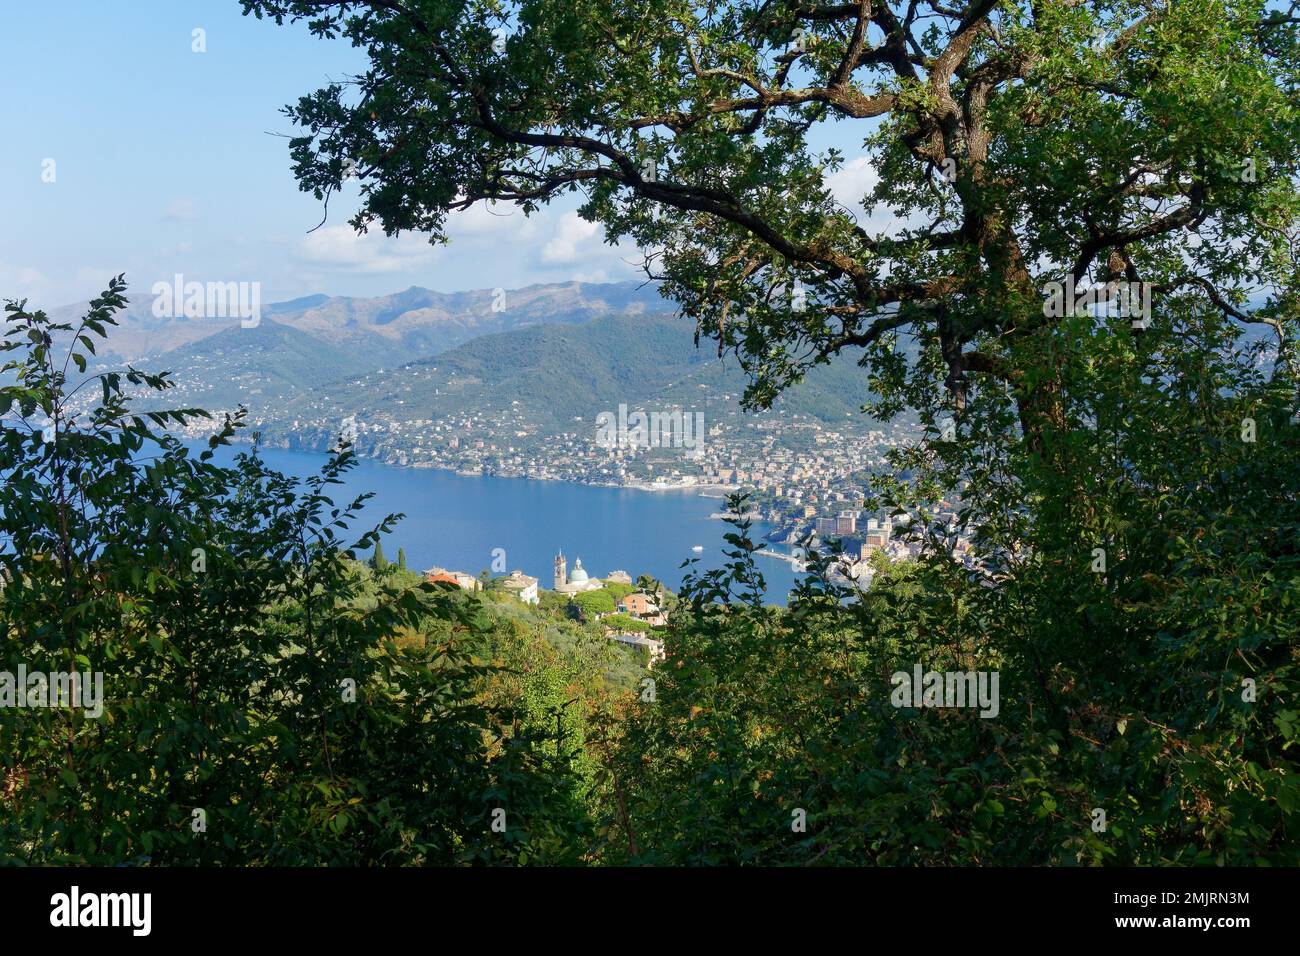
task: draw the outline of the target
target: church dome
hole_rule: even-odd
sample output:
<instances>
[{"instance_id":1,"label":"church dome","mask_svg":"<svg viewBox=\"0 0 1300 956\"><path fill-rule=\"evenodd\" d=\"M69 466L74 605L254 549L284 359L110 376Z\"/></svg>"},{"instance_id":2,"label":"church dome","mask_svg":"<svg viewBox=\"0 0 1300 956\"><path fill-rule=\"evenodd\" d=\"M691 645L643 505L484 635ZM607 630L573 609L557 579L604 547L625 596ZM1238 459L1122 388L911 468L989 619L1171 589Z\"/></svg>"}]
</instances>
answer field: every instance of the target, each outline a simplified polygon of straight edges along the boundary
<instances>
[{"instance_id":1,"label":"church dome","mask_svg":"<svg viewBox=\"0 0 1300 956\"><path fill-rule=\"evenodd\" d=\"M585 583L589 580L587 572L583 569L580 558L575 561L574 567L569 576L569 583L574 584Z\"/></svg>"}]
</instances>

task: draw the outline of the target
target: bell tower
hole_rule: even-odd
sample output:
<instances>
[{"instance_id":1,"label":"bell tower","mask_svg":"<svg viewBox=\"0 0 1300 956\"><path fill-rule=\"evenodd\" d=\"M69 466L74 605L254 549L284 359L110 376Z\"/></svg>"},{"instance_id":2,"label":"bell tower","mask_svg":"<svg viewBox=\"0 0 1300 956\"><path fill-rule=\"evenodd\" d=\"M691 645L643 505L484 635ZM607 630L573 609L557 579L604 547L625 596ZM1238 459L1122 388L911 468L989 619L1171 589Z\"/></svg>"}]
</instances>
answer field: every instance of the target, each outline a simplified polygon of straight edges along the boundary
<instances>
[{"instance_id":1,"label":"bell tower","mask_svg":"<svg viewBox=\"0 0 1300 956\"><path fill-rule=\"evenodd\" d=\"M562 551L557 554L554 563L554 588L557 590L561 589L567 582L567 563Z\"/></svg>"}]
</instances>

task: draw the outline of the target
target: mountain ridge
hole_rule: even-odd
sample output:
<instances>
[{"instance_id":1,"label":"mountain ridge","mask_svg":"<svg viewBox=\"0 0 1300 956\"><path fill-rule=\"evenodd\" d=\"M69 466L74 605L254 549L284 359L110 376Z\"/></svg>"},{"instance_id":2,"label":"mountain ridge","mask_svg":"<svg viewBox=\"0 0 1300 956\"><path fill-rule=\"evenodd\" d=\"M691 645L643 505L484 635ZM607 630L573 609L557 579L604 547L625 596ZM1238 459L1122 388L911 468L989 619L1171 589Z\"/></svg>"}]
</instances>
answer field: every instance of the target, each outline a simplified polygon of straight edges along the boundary
<instances>
[{"instance_id":1,"label":"mountain ridge","mask_svg":"<svg viewBox=\"0 0 1300 956\"><path fill-rule=\"evenodd\" d=\"M516 289L497 288L442 292L415 285L399 292L374 297L338 296L316 293L261 306L261 321L271 320L372 358L375 365L396 363L417 355L437 354L480 335L536 324L578 324L609 313L637 314L674 308L659 296L657 286L641 282L585 283L573 281L562 283L536 283ZM118 315L118 325L99 351L119 361L144 362L242 325L238 317L154 316L152 295L128 295L128 307ZM83 303L47 310L54 319L76 325L87 308Z\"/></svg>"}]
</instances>

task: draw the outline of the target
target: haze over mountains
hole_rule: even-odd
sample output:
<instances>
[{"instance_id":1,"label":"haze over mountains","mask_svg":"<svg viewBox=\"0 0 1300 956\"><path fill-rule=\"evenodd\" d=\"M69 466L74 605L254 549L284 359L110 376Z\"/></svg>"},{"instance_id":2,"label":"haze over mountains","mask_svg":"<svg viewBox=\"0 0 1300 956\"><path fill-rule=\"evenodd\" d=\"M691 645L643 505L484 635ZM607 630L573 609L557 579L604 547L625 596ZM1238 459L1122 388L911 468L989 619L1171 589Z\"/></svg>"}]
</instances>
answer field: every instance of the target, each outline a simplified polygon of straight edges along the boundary
<instances>
[{"instance_id":1,"label":"haze over mountains","mask_svg":"<svg viewBox=\"0 0 1300 956\"><path fill-rule=\"evenodd\" d=\"M655 285L633 282L601 284L572 282L503 290L481 290L447 293L416 287L389 295L370 298L316 295L262 306L262 322L270 321L305 334L322 343L342 349L375 367L444 351L480 335L541 324L575 324L612 314L632 315L674 310L672 304L661 298ZM130 296L130 306L118 316L119 325L99 352L132 362L164 356L173 351L229 331L245 332L238 318L156 317L152 311L153 297L146 288L136 288ZM84 303L51 310L52 317L74 324L85 311Z\"/></svg>"},{"instance_id":2,"label":"haze over mountains","mask_svg":"<svg viewBox=\"0 0 1300 956\"><path fill-rule=\"evenodd\" d=\"M712 346L695 347L693 322L676 316L673 304L661 298L655 286L640 283L590 284L573 282L520 289L441 293L419 287L376 298L313 296L263 306L259 325L244 329L238 319L158 318L151 314L150 298L137 296L89 368L88 375L129 362L144 370L169 372L178 387L163 395L141 395L142 408L199 407L218 413L244 405L268 439L289 444L326 447L339 420L351 415L409 423L482 412L498 420L528 420L535 441L620 405L673 406L704 412L711 423L736 413L746 380L733 358L719 359ZM779 407L830 422L868 424L858 411L866 397L864 372L848 357L813 371L806 381L783 396ZM75 321L85 307L65 309L64 321Z\"/></svg>"},{"instance_id":3,"label":"haze over mountains","mask_svg":"<svg viewBox=\"0 0 1300 956\"><path fill-rule=\"evenodd\" d=\"M602 410L616 414L619 404L642 409L676 407L704 413L706 422L715 423L736 412L747 379L733 359L720 360L712 349L694 347L694 324L672 315L610 316L579 325L545 325L480 337L442 354L297 394L273 418L275 423L264 429L271 438L287 438L294 422L335 423L353 414L361 419L385 418L397 422L452 418L476 412L493 421L518 416L530 423L538 437L575 429L575 421L591 424ZM860 414L864 373L848 360L817 369L779 401L782 409L841 424L851 417L858 426L871 421ZM330 436L322 432L306 444L326 444Z\"/></svg>"}]
</instances>

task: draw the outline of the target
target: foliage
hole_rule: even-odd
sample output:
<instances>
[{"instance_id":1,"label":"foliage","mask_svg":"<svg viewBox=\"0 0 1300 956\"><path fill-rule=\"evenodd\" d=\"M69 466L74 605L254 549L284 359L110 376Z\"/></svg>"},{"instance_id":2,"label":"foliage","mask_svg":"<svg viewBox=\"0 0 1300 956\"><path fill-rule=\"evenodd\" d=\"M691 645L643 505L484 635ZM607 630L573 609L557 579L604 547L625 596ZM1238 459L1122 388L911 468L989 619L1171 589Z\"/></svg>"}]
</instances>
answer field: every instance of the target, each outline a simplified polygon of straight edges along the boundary
<instances>
[{"instance_id":1,"label":"foliage","mask_svg":"<svg viewBox=\"0 0 1300 956\"><path fill-rule=\"evenodd\" d=\"M918 415L924 440L895 450L868 503L916 516L919 560L880 568L867 595L847 594L823 561L786 612L769 607L744 522L730 536L729 568L693 575L672 615L654 698L625 701L596 738L613 797L611 858L656 863L1296 863L1297 425L1300 276L1300 16L1266 1L980 0L959 4L641 3L331 3L243 0L244 11L350 39L371 56L355 87L332 83L286 110L304 131L290 145L299 187L328 200L353 158L363 186L354 225L443 236L448 215L479 201L511 202L530 212L573 192L610 241L635 241L668 297L749 374L746 405L765 409L812 369L849 354L865 371L860 394L874 416ZM925 669L999 672L1005 697L998 715L892 707L888 680L920 663ZM820 144L830 123L858 130L867 152L854 160ZM970 539L969 560L953 560L958 535ZM1061 301L1076 284L1092 305ZM952 525L934 520L955 501Z\"/></svg>"},{"instance_id":2,"label":"foliage","mask_svg":"<svg viewBox=\"0 0 1300 956\"><path fill-rule=\"evenodd\" d=\"M952 560L946 528L925 528L930 544L920 561L879 565L869 591L856 595L829 575L828 561L817 561L786 612L762 604L764 588L738 498L728 568L692 578L666 637L670 665L656 670L657 701L633 709L614 771L627 791L636 862L689 864L758 863L1238 865L1298 863L1300 781L1295 763L1300 581L1300 424L1291 420L1292 396L1237 364L1229 390L1210 387L1191 402L1152 382L1126 412L1137 419L1118 436L1081 424L1063 439L1074 475L1100 487L1088 501L1059 500L1072 484L982 483L979 494L1013 496L1024 522L1013 550L985 524L978 561L969 566ZM998 672L1001 708L990 720L973 709L900 709L892 705L891 675L923 670ZM1122 350L1111 348L1108 369L1093 361L1089 383L1126 365ZM1094 542L1109 550L1106 572L1092 571ZM1259 441L1240 440L1243 416L1259 424ZM791 830L795 810L807 812L807 831ZM1189 353L1172 345L1166 361Z\"/></svg>"},{"instance_id":3,"label":"foliage","mask_svg":"<svg viewBox=\"0 0 1300 956\"><path fill-rule=\"evenodd\" d=\"M645 622L626 614L616 612L606 616L601 623L606 627L625 632L647 632L651 630L651 626Z\"/></svg>"},{"instance_id":4,"label":"foliage","mask_svg":"<svg viewBox=\"0 0 1300 956\"><path fill-rule=\"evenodd\" d=\"M584 619L591 619L597 615L613 613L616 607L614 595L602 588L594 590L577 593L571 596L571 603L580 608Z\"/></svg>"},{"instance_id":5,"label":"foliage","mask_svg":"<svg viewBox=\"0 0 1300 956\"><path fill-rule=\"evenodd\" d=\"M74 329L10 302L3 346L15 384L0 388L0 412L11 412L0 431L0 663L4 671L101 673L103 714L75 707L0 710L0 860L25 863L420 864L565 861L574 858L566 840L585 826L554 725L484 696L499 669L490 662L489 623L479 605L395 573L374 576L353 559L393 527L394 515L348 544L344 538L366 496L337 506L327 494L353 462L350 451L335 453L319 475L300 482L269 470L254 450L226 469L212 463L212 449L229 440L243 422L231 417L197 456L161 428L205 415L192 409L133 416L122 383L166 390L168 379L134 371L96 375L100 398L79 402L63 388L69 363L80 366L126 301L120 276ZM50 347L55 335L70 335L75 346L60 363ZM496 807L507 809L505 833L490 829Z\"/></svg>"}]
</instances>

